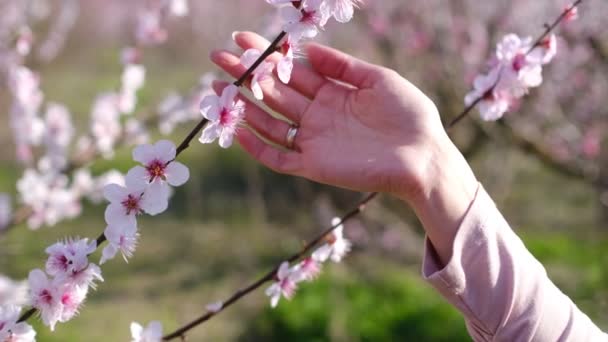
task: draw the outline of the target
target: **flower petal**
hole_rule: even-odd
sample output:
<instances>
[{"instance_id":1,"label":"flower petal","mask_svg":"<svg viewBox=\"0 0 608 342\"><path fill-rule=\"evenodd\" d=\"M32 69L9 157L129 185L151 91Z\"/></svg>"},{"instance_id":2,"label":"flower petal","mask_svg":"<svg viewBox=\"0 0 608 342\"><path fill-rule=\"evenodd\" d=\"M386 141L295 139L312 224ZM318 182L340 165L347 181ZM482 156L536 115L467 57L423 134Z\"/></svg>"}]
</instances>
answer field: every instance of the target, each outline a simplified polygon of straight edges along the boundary
<instances>
[{"instance_id":1,"label":"flower petal","mask_svg":"<svg viewBox=\"0 0 608 342\"><path fill-rule=\"evenodd\" d=\"M278 304L281 296L281 294L280 293L273 295L271 298L271 307L275 309Z\"/></svg>"},{"instance_id":2,"label":"flower petal","mask_svg":"<svg viewBox=\"0 0 608 342\"><path fill-rule=\"evenodd\" d=\"M146 186L149 184L149 177L148 173L144 167L140 166L136 166L130 169L125 177L125 179L131 178L132 180L131 181L135 183L139 183L143 182Z\"/></svg>"},{"instance_id":3,"label":"flower petal","mask_svg":"<svg viewBox=\"0 0 608 342\"><path fill-rule=\"evenodd\" d=\"M143 164L146 164L151 161L156 157L155 155L155 150L153 146L149 144L144 144L138 146L134 148L132 154L132 158L136 161Z\"/></svg>"},{"instance_id":4,"label":"flower petal","mask_svg":"<svg viewBox=\"0 0 608 342\"><path fill-rule=\"evenodd\" d=\"M312 257L315 260L319 262L325 262L330 256L332 252L332 248L329 244L325 244L323 245L313 252Z\"/></svg>"},{"instance_id":5,"label":"flower petal","mask_svg":"<svg viewBox=\"0 0 608 342\"><path fill-rule=\"evenodd\" d=\"M149 337L153 339L159 339L159 341L162 337L162 324L158 321L154 321L150 322L147 328L149 334L148 338Z\"/></svg>"},{"instance_id":6,"label":"flower petal","mask_svg":"<svg viewBox=\"0 0 608 342\"><path fill-rule=\"evenodd\" d=\"M279 62L277 66L277 71L279 79L285 84L289 84L291 76L293 68L293 57L284 56Z\"/></svg>"},{"instance_id":7,"label":"flower petal","mask_svg":"<svg viewBox=\"0 0 608 342\"><path fill-rule=\"evenodd\" d=\"M216 140L219 136L221 132L221 128L219 124L220 123L214 122L213 123L207 124L207 125L204 129L200 138L199 137L199 142L206 144L211 143Z\"/></svg>"},{"instance_id":8,"label":"flower petal","mask_svg":"<svg viewBox=\"0 0 608 342\"><path fill-rule=\"evenodd\" d=\"M216 121L219 119L220 107L220 103L218 95L210 95L205 97L204 97L200 104L200 111L203 116L207 119L211 121Z\"/></svg>"},{"instance_id":9,"label":"flower petal","mask_svg":"<svg viewBox=\"0 0 608 342\"><path fill-rule=\"evenodd\" d=\"M128 216L124 207L121 203L113 203L108 205L105 211L104 216L105 220L108 225L114 225L127 226L132 227L137 225L136 218L134 214Z\"/></svg>"},{"instance_id":10,"label":"flower petal","mask_svg":"<svg viewBox=\"0 0 608 342\"><path fill-rule=\"evenodd\" d=\"M228 148L232 145L234 136L234 132L233 132L229 130L225 130L220 134L219 141L219 145L223 148Z\"/></svg>"},{"instance_id":11,"label":"flower petal","mask_svg":"<svg viewBox=\"0 0 608 342\"><path fill-rule=\"evenodd\" d=\"M220 106L224 108L232 108L236 97L239 92L237 87L235 85L231 84L224 88L224 89L220 98Z\"/></svg>"},{"instance_id":12,"label":"flower petal","mask_svg":"<svg viewBox=\"0 0 608 342\"><path fill-rule=\"evenodd\" d=\"M352 1L337 1L333 13L334 17L338 22L342 23L346 23L350 21L353 17L354 13L354 7Z\"/></svg>"},{"instance_id":13,"label":"flower petal","mask_svg":"<svg viewBox=\"0 0 608 342\"><path fill-rule=\"evenodd\" d=\"M250 68L255 62L262 54L258 49L252 48L247 50L242 54L242 55L240 59L241 64L247 68Z\"/></svg>"},{"instance_id":14,"label":"flower petal","mask_svg":"<svg viewBox=\"0 0 608 342\"><path fill-rule=\"evenodd\" d=\"M130 326L130 329L132 337L135 340L140 340L142 334L144 329L143 328L140 324L136 322L132 322Z\"/></svg>"},{"instance_id":15,"label":"flower petal","mask_svg":"<svg viewBox=\"0 0 608 342\"><path fill-rule=\"evenodd\" d=\"M289 272L289 263L285 261L280 265L278 270L277 273L277 277L282 280L283 279L284 279L288 276Z\"/></svg>"},{"instance_id":16,"label":"flower petal","mask_svg":"<svg viewBox=\"0 0 608 342\"><path fill-rule=\"evenodd\" d=\"M125 182L126 190L123 195L120 201L124 200L129 194L140 194L144 191L148 184L147 173L144 168L144 174L146 175L141 176L141 171L133 172L129 172L125 177Z\"/></svg>"},{"instance_id":17,"label":"flower petal","mask_svg":"<svg viewBox=\"0 0 608 342\"><path fill-rule=\"evenodd\" d=\"M175 144L171 141L167 140L159 140L154 146L156 158L165 162L171 161L175 158L176 154L176 148Z\"/></svg>"},{"instance_id":18,"label":"flower petal","mask_svg":"<svg viewBox=\"0 0 608 342\"><path fill-rule=\"evenodd\" d=\"M117 184L112 183L107 185L103 187L103 194L106 199L110 202L114 203L115 202L119 203L124 200L127 195L128 197L128 193L127 189Z\"/></svg>"},{"instance_id":19,"label":"flower petal","mask_svg":"<svg viewBox=\"0 0 608 342\"><path fill-rule=\"evenodd\" d=\"M174 161L168 165L165 171L166 176L166 180L170 185L175 186L180 186L184 184L189 178L189 169L183 164L179 162Z\"/></svg>"},{"instance_id":20,"label":"flower petal","mask_svg":"<svg viewBox=\"0 0 608 342\"><path fill-rule=\"evenodd\" d=\"M153 181L149 186L146 191L145 195L141 201L141 206L144 211L149 214L154 216L163 212L167 209L168 205L169 187L165 182L157 181Z\"/></svg>"},{"instance_id":21,"label":"flower petal","mask_svg":"<svg viewBox=\"0 0 608 342\"><path fill-rule=\"evenodd\" d=\"M263 100L264 96L260 83L260 78L261 78L259 74L255 74L253 78L251 84L251 89L253 94L255 98L259 100Z\"/></svg>"},{"instance_id":22,"label":"flower petal","mask_svg":"<svg viewBox=\"0 0 608 342\"><path fill-rule=\"evenodd\" d=\"M302 17L302 14L299 10L292 6L291 6L280 7L279 12L280 16L282 20L288 23L295 23L299 22Z\"/></svg>"}]
</instances>

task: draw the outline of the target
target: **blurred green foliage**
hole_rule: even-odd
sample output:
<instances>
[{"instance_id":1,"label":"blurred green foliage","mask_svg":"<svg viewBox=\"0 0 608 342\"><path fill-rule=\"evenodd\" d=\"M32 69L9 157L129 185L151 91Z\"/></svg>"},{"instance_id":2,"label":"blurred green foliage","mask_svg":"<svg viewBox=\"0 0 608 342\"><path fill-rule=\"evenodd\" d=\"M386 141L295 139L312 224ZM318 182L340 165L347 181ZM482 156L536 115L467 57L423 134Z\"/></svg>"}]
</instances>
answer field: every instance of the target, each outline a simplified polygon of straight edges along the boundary
<instances>
[{"instance_id":1,"label":"blurred green foliage","mask_svg":"<svg viewBox=\"0 0 608 342\"><path fill-rule=\"evenodd\" d=\"M448 306L437 294L416 275L393 266L366 270L373 274L363 275L356 271L342 269L338 271L335 266L330 266L321 278L310 284L303 285L295 299L290 302L282 302L277 309L266 309L262 315L255 320L249 322L249 327L239 341L342 341L470 341L461 316L452 308Z\"/></svg>"}]
</instances>

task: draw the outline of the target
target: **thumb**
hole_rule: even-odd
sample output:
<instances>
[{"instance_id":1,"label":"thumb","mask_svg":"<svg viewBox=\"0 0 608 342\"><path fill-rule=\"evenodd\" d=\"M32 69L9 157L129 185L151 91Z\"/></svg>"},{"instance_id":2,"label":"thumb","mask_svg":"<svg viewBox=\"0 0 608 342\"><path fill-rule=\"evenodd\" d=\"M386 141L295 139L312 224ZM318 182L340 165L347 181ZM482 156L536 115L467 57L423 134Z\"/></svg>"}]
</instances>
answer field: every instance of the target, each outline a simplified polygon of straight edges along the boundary
<instances>
[{"instance_id":1,"label":"thumb","mask_svg":"<svg viewBox=\"0 0 608 342\"><path fill-rule=\"evenodd\" d=\"M311 65L315 71L323 76L350 84L358 88L369 88L378 80L381 74L382 68L364 61L332 48L314 43L309 43L306 47L308 57Z\"/></svg>"}]
</instances>

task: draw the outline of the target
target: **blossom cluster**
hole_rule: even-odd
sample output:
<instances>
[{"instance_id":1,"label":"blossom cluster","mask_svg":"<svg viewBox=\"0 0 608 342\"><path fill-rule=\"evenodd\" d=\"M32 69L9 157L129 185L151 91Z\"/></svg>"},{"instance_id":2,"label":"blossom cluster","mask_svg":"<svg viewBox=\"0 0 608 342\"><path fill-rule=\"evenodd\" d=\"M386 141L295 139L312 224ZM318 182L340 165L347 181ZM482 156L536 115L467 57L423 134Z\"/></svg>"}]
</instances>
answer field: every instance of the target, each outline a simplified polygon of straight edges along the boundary
<instances>
[{"instance_id":1,"label":"blossom cluster","mask_svg":"<svg viewBox=\"0 0 608 342\"><path fill-rule=\"evenodd\" d=\"M162 140L153 145L146 144L136 147L133 152L133 159L143 165L133 167L125 176L124 185L113 183L104 186L103 191L104 197L110 202L105 211L106 226L104 236L108 243L103 250L100 262L102 264L116 256L120 251L126 261L133 253L137 244L138 230L136 217L144 212L151 215L157 215L167 209L171 186L183 185L189 177L189 171L184 165L176 161L176 147L171 141ZM37 269L30 272L28 280L30 301L33 308L38 310L43 322L53 330L58 322L65 322L76 316L90 289L94 288L97 281L103 281L100 267L89 261L89 257L97 248L97 242L85 239L68 239L48 247L45 252L49 255L45 270ZM31 334L31 328L25 329L13 319L10 331L11 335L23 330L23 334Z\"/></svg>"},{"instance_id":2,"label":"blossom cluster","mask_svg":"<svg viewBox=\"0 0 608 342\"><path fill-rule=\"evenodd\" d=\"M158 21L168 15L181 17L188 13L188 0L163 0L141 12L135 32L135 46L124 48L121 57L123 69L118 90L100 93L94 100L88 132L76 138L76 131L69 110L63 104L50 102L45 104L39 75L22 63L33 48L34 34L24 19L7 28L9 34L16 30L16 38L11 47L11 51L22 58L12 58L6 66L9 93L12 99L10 120L15 142L17 159L27 167L17 185L20 203L28 207L31 213L27 218L29 227L35 229L43 225L53 226L60 221L78 216L81 212L81 200L86 198L94 202L101 201L100 189L108 183L122 183L122 176L113 171L94 177L86 167L75 171L69 154L76 155L76 165L81 165L79 157L84 161L98 155L108 158L113 156L115 147L119 144L133 145L146 143L150 138L144 123L132 115L137 107L137 93L145 83L146 69L141 63L141 48L149 41L142 37L151 35L142 33L145 26L142 18L150 15L158 17Z\"/></svg>"},{"instance_id":3,"label":"blossom cluster","mask_svg":"<svg viewBox=\"0 0 608 342\"><path fill-rule=\"evenodd\" d=\"M153 3L145 10L139 13L136 31L136 38L141 45L155 45L164 43L167 40L168 34L167 30L162 25L166 13L176 17L182 17L187 15L189 11L189 7L188 0L161 0Z\"/></svg>"},{"instance_id":4,"label":"blossom cluster","mask_svg":"<svg viewBox=\"0 0 608 342\"><path fill-rule=\"evenodd\" d=\"M290 82L294 60L302 42L315 37L324 27L330 18L335 18L337 22L346 23L352 19L358 0L305 0L301 1L281 0L266 0L267 3L278 6L283 25L282 26L286 36L277 48L281 56L280 60L275 64L269 61L263 61L252 71L251 90L256 99L263 100L264 96L261 83L265 78L271 76L275 68L279 79L286 84ZM219 138L220 147L227 148L232 145L233 137L243 120L244 114L244 103L236 98L238 94L237 86L230 86L225 88L221 95L208 95L201 101L200 112L210 123L205 128L199 140L202 143L211 143ZM240 60L242 65L247 68L251 68L264 52L252 48L244 51Z\"/></svg>"},{"instance_id":5,"label":"blossom cluster","mask_svg":"<svg viewBox=\"0 0 608 342\"><path fill-rule=\"evenodd\" d=\"M315 250L310 256L290 267L289 262L285 261L279 267L275 276L276 280L266 291L266 295L270 297L271 307L276 307L281 297L288 299L293 298L297 289L298 283L306 281L310 282L316 279L320 273L323 263L329 260L337 263L341 262L344 257L351 249L351 242L344 237L343 232L344 227L341 223L341 219L336 217L332 221L332 227L336 227L326 238L326 242Z\"/></svg>"},{"instance_id":6,"label":"blossom cluster","mask_svg":"<svg viewBox=\"0 0 608 342\"><path fill-rule=\"evenodd\" d=\"M515 34L507 34L497 45L495 55L490 62L490 71L476 77L473 84L474 88L465 98L465 105L479 104L479 109L482 119L488 121L494 121L499 119L516 104L519 99L528 93L529 89L540 86L543 80L542 75L542 68L553 60L557 53L557 39L554 34L550 34L535 42L529 37L522 38ZM577 8L570 6L565 9L563 14L566 21L573 20L577 18Z\"/></svg>"},{"instance_id":7,"label":"blossom cluster","mask_svg":"<svg viewBox=\"0 0 608 342\"><path fill-rule=\"evenodd\" d=\"M104 232L108 245L103 249L100 264L114 258L119 251L125 260L132 256L136 247L138 235L137 216L146 213L150 215L158 215L167 209L171 186L179 186L185 183L189 177L189 171L186 166L176 161L176 146L168 140L161 140L153 145L146 144L136 147L133 151L133 159L143 165L133 167L127 174L125 178L125 185L111 184L104 187L104 196L110 203L105 210L105 218L107 226ZM145 328L135 322L131 324L132 341L139 342L145 342L160 341L162 337L162 325L158 322L152 322Z\"/></svg>"},{"instance_id":8,"label":"blossom cluster","mask_svg":"<svg viewBox=\"0 0 608 342\"><path fill-rule=\"evenodd\" d=\"M135 215L145 212L153 216L167 209L171 186L177 186L186 182L190 173L185 166L175 161L176 153L175 145L168 141L160 141L153 145L146 145L147 133L140 122L130 118L123 124L122 116L132 114L137 104L136 94L145 82L145 67L139 63L140 52L135 48L126 48L122 56L124 67L119 91L100 94L93 106L90 133L77 140L76 147L77 155L92 151L110 158L116 142L120 139L130 144L142 144L133 151L133 158L144 165L132 168L125 176L113 170L95 178L86 167L74 170L68 158L75 131L68 109L59 103L48 103L42 115L44 96L40 88L40 78L35 72L20 64L20 59L8 65L8 83L13 102L11 109L11 122L15 137L18 159L28 166L17 184L20 200L29 209L28 224L33 229L45 224L52 225L63 219L77 216L81 211L80 199L85 198L97 203L105 197L110 203L105 214L107 226L102 237L98 240L70 239L56 243L46 249L48 258L44 269L35 269L30 272L27 282L27 298L23 300L11 295L10 301L0 303L0 341L34 341L36 333L26 322L20 322L21 305L28 304L40 315L44 324L54 330L57 322L66 322L76 315L91 288L95 288L96 282L103 281L100 267L88 259L98 246L98 242L109 241L101 256L100 265L112 258L120 251L126 260L134 250L138 233ZM188 12L187 0L169 0L160 2L160 11L182 16ZM27 55L31 49L32 31L23 29L15 43L14 50L20 54ZM3 193L0 197L0 230L12 221L10 198ZM39 145L44 147L44 154L36 157ZM3 294L17 293L2 289Z\"/></svg>"},{"instance_id":9,"label":"blossom cluster","mask_svg":"<svg viewBox=\"0 0 608 342\"><path fill-rule=\"evenodd\" d=\"M170 187L183 185L189 179L189 169L180 162L175 161L176 153L176 146L168 140L161 140L153 145L147 144L137 146L133 151L133 159L143 165L134 167L126 174L124 186L119 184L110 184L104 187L104 197L111 203L107 206L104 217L107 225L104 234L109 243L103 250L101 261L102 264L111 259L120 251L125 260L133 254L137 240L138 233L137 222L137 216L143 213L154 215L164 212L168 206L168 201L171 191Z\"/></svg>"},{"instance_id":10,"label":"blossom cluster","mask_svg":"<svg viewBox=\"0 0 608 342\"><path fill-rule=\"evenodd\" d=\"M88 258L95 250L97 246L95 241L90 242L87 238L82 239L69 239L55 244L47 248L46 252L49 256L47 260L45 270L35 269L30 272L28 282L32 307L39 310L43 323L53 331L57 322L66 322L75 316L85 299L90 287L95 288L95 281L103 281L100 267L90 262Z\"/></svg>"},{"instance_id":11,"label":"blossom cluster","mask_svg":"<svg viewBox=\"0 0 608 342\"><path fill-rule=\"evenodd\" d=\"M17 189L20 195L20 201L30 209L31 213L26 220L31 229L37 229L43 225L52 226L62 220L76 217L82 212L81 200L85 198L94 203L98 203L102 199L99 195L103 187L110 183L123 182L123 175L115 170L111 170L97 177L92 176L88 169L77 170L73 175L71 182L65 174L49 171L39 171L35 169L26 169L22 177L17 183Z\"/></svg>"}]
</instances>

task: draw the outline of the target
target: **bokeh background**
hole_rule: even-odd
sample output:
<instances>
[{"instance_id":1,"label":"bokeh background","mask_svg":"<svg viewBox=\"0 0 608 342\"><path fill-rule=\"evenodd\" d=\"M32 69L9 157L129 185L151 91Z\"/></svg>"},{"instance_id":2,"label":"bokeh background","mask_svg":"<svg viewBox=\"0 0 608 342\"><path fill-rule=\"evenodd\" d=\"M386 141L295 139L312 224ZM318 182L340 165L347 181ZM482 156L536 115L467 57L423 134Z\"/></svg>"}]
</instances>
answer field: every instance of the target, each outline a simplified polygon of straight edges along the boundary
<instances>
[{"instance_id":1,"label":"bokeh background","mask_svg":"<svg viewBox=\"0 0 608 342\"><path fill-rule=\"evenodd\" d=\"M105 281L89 297L80 315L52 333L36 322L40 341L128 341L130 321L161 320L168 332L203 312L206 304L224 298L282 260L327 225L332 216L346 212L362 195L273 173L256 164L236 146L228 150L196 144L182 155L192 174L190 182L175 192L169 212L157 217L140 219L141 239L137 252L127 265L118 258L103 267ZM545 82L499 123L481 123L475 113L450 133L501 210L535 256L543 262L551 278L603 329L608 331L608 77L608 33L603 27L608 5L604 0L588 0L581 7L579 20L560 27L559 54L555 62L544 70ZM469 341L462 318L420 278L423 231L410 210L400 201L384 196L374 202L363 215L347 224L347 235L354 243L354 250L344 263L328 265L318 281L303 285L292 302L282 301L274 311L260 290L189 334L189 341ZM432 0L428 1L369 0L351 23L344 25L330 24L319 40L362 58L391 67L423 89L437 104L446 122L462 110L464 97L476 73L483 71L496 43L505 33L538 36L544 24L556 17L567 3L553 0L525 1ZM51 60L31 56L26 64L40 73L45 99L62 102L69 108L79 131L87 131L92 101L99 92L117 88L122 67L119 58L121 48L130 43L136 14L146 1L81 0L75 25L65 33L65 44ZM139 93L139 105L134 115L144 118L156 115L158 105L170 92L187 93L204 73L217 70L206 58L213 48L237 49L229 40L234 30L254 30L270 36L278 31L274 9L261 0L190 1L190 15L167 23L169 38L165 44L145 49L143 61L147 68L147 83ZM30 269L44 266L46 246L66 236L96 237L103 229L103 206L85 203L81 217L34 231L22 224L0 234L0 274L17 280L26 278ZM19 205L15 184L25 169L16 159L8 122L10 103L3 74L0 96L0 191L11 194L15 206ZM122 147L111 160L99 159L89 166L96 175L112 168L126 172L132 165L129 147ZM50 16L33 27L42 38L49 31L63 1L48 1ZM169 138L178 142L193 123L181 125ZM161 137L156 128L151 130L153 140ZM18 0L1 0L1 7Z\"/></svg>"}]
</instances>

